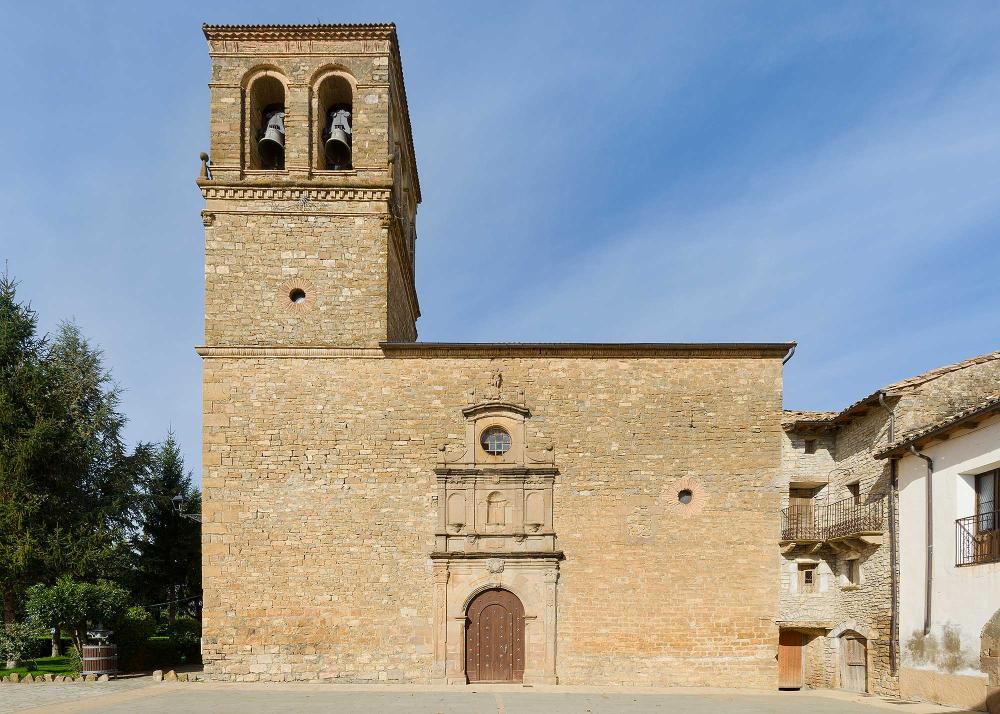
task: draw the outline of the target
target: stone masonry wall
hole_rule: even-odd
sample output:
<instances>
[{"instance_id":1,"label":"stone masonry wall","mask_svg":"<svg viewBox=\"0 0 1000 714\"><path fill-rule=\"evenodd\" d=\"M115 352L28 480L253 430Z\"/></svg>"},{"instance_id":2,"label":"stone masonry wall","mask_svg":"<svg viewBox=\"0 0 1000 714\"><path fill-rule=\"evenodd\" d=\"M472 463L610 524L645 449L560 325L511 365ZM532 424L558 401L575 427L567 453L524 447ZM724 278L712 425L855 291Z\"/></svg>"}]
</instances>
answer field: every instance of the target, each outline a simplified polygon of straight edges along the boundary
<instances>
[{"instance_id":1,"label":"stone masonry wall","mask_svg":"<svg viewBox=\"0 0 1000 714\"><path fill-rule=\"evenodd\" d=\"M240 211L227 212L223 204L214 214L212 225L206 228L206 260L205 337L208 344L221 345L374 346L387 335L387 281L386 268L387 236L377 215L332 215L328 212L302 210L302 215L256 212L240 206ZM291 303L289 291L300 286L306 295L303 304Z\"/></svg>"},{"instance_id":2,"label":"stone masonry wall","mask_svg":"<svg viewBox=\"0 0 1000 714\"><path fill-rule=\"evenodd\" d=\"M782 458L781 467L782 477L785 483L825 481L829 472L836 467L835 453L836 441L835 433L831 432L809 433L808 435L793 433L782 432ZM805 453L805 442L807 438L816 440L816 452L812 454ZM782 507L786 507L788 494L786 489L783 493Z\"/></svg>"},{"instance_id":3,"label":"stone masonry wall","mask_svg":"<svg viewBox=\"0 0 1000 714\"><path fill-rule=\"evenodd\" d=\"M903 395L898 406L896 431L897 437L908 431L921 428L966 407L971 403L996 392L1000 386L1000 359L992 355L985 355L967 366L944 374Z\"/></svg>"},{"instance_id":4,"label":"stone masonry wall","mask_svg":"<svg viewBox=\"0 0 1000 714\"><path fill-rule=\"evenodd\" d=\"M529 409L528 438L552 442L559 473L555 482L554 515L557 544L565 553L557 588L557 673L561 683L700 685L773 688L776 684L778 491L775 487L780 446L781 367L779 358L432 358L306 358L207 356L204 365L204 658L211 677L227 680L429 681L432 671L432 547L436 506L433 468L439 443L462 441L468 391L485 386L494 369L502 370L505 385L523 390ZM676 499L681 482L693 483L698 510L688 512Z\"/></svg>"},{"instance_id":5,"label":"stone masonry wall","mask_svg":"<svg viewBox=\"0 0 1000 714\"><path fill-rule=\"evenodd\" d=\"M416 317L410 309L407 297L408 281L406 274L407 269L402 266L396 250L388 250L388 263L387 278L388 282L387 325L387 339L391 342L411 342L417 339Z\"/></svg>"},{"instance_id":6,"label":"stone masonry wall","mask_svg":"<svg viewBox=\"0 0 1000 714\"><path fill-rule=\"evenodd\" d=\"M798 547L781 556L782 569L780 619L789 622L825 622L834 627L848 623L869 639L869 688L873 693L891 695L898 693L898 681L891 673L889 658L890 622L889 544L887 536L882 546L867 546L860 552L860 585L850 585L847 576L848 563L836 549L824 545L814 552ZM799 481L828 484L816 492L817 508L850 497L845 485L860 480L862 503L884 499L888 489L888 474L885 463L874 459L872 455L877 445L883 444L888 415L884 410L876 409L834 431L807 435L818 440L817 454L804 454L804 435L792 432L784 437L782 455L783 505L787 505L787 483ZM807 680L829 686L836 686L837 649L829 643L816 643L806 668L814 668L821 652L832 658L824 664L821 672L807 671ZM815 593L797 593L795 575L799 561L816 561L819 581Z\"/></svg>"}]
</instances>

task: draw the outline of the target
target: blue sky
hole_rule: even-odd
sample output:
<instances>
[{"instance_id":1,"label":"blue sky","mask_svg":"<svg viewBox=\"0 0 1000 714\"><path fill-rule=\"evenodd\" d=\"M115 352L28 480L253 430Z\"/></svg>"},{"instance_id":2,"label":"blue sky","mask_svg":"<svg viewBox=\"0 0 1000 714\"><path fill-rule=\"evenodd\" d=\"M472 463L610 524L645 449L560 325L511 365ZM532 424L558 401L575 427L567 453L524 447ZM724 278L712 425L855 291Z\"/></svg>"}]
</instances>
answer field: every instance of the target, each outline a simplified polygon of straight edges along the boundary
<instances>
[{"instance_id":1,"label":"blue sky","mask_svg":"<svg viewBox=\"0 0 1000 714\"><path fill-rule=\"evenodd\" d=\"M82 2L9 3L0 53L10 89L0 145L6 168L0 175L0 252L49 331L63 318L73 318L104 352L123 393L131 440L159 440L172 424L196 475L200 470L200 362L192 348L202 341L202 240L197 155L208 146L208 59L199 24L394 21L398 24L424 201L418 217L417 269L422 341L799 341L799 350L786 369L785 405L792 408L838 409L887 382L1000 347L1000 7L994 3L608 2L471 3L464 2L388 3L270 2Z\"/></svg>"}]
</instances>

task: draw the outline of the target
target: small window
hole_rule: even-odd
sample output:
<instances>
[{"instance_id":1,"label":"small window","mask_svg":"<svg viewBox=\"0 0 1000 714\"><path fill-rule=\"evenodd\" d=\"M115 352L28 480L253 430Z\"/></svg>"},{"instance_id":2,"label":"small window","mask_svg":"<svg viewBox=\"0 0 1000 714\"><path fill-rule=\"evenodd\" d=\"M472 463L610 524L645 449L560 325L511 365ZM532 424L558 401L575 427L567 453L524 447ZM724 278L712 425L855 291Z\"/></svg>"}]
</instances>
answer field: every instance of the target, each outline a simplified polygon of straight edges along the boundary
<instances>
[{"instance_id":1,"label":"small window","mask_svg":"<svg viewBox=\"0 0 1000 714\"><path fill-rule=\"evenodd\" d=\"M489 428L484 431L481 437L481 444L484 450L489 454L495 456L500 456L506 453L511 447L511 438L508 432L500 427L495 426Z\"/></svg>"},{"instance_id":2,"label":"small window","mask_svg":"<svg viewBox=\"0 0 1000 714\"><path fill-rule=\"evenodd\" d=\"M854 504L861 504L861 497L860 482L855 482L846 485L849 494L849 498L853 501Z\"/></svg>"},{"instance_id":3,"label":"small window","mask_svg":"<svg viewBox=\"0 0 1000 714\"><path fill-rule=\"evenodd\" d=\"M815 454L817 449L817 441L814 437L810 439L805 439L804 444L804 449L806 454Z\"/></svg>"},{"instance_id":4,"label":"small window","mask_svg":"<svg viewBox=\"0 0 1000 714\"><path fill-rule=\"evenodd\" d=\"M804 593L812 593L816 592L816 564L800 563L798 566L798 578L799 592Z\"/></svg>"},{"instance_id":5,"label":"small window","mask_svg":"<svg viewBox=\"0 0 1000 714\"><path fill-rule=\"evenodd\" d=\"M678 500L681 504L685 505L689 505L693 499L693 492L689 489L683 489L678 492Z\"/></svg>"},{"instance_id":6,"label":"small window","mask_svg":"<svg viewBox=\"0 0 1000 714\"><path fill-rule=\"evenodd\" d=\"M997 529L1000 524L997 517L999 508L996 498L997 493L1000 489L1000 470L995 470L975 477L977 532L990 531Z\"/></svg>"},{"instance_id":7,"label":"small window","mask_svg":"<svg viewBox=\"0 0 1000 714\"><path fill-rule=\"evenodd\" d=\"M845 561L845 573L847 580L847 584L850 586L857 586L861 584L860 569L860 561L857 559L853 559Z\"/></svg>"}]
</instances>

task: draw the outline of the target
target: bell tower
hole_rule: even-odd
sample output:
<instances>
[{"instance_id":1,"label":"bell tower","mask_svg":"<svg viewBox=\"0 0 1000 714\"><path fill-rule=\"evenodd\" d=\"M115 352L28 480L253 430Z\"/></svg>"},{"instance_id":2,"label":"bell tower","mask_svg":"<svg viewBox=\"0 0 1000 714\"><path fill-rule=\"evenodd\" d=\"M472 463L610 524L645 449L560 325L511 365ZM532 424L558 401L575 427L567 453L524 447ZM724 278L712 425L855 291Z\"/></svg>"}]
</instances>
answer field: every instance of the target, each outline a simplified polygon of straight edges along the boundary
<instances>
[{"instance_id":1,"label":"bell tower","mask_svg":"<svg viewBox=\"0 0 1000 714\"><path fill-rule=\"evenodd\" d=\"M205 344L210 347L306 348L313 347L376 349L381 342L415 342L419 310L414 279L415 217L421 199L395 25L391 24L276 26L204 25L211 58L211 141L198 184L205 200Z\"/></svg>"}]
</instances>

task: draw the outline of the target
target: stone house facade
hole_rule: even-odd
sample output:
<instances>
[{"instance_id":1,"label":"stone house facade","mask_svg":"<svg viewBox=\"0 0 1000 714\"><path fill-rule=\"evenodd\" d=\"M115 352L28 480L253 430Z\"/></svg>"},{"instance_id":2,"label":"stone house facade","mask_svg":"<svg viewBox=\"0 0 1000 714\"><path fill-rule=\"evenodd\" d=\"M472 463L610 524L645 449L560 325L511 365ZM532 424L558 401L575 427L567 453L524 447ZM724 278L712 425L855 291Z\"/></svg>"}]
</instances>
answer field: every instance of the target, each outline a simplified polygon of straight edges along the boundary
<instances>
[{"instance_id":1,"label":"stone house facade","mask_svg":"<svg viewBox=\"0 0 1000 714\"><path fill-rule=\"evenodd\" d=\"M906 633L900 631L900 524L898 460L885 458L884 450L906 434L916 432L996 390L1000 380L1000 351L934 370L884 387L839 412L784 411L781 477L782 517L779 565L781 572L779 619L782 655L789 665L781 684L790 688L802 686L844 688L884 695L900 694L900 669L907 665Z\"/></svg>"},{"instance_id":2,"label":"stone house facade","mask_svg":"<svg viewBox=\"0 0 1000 714\"><path fill-rule=\"evenodd\" d=\"M586 683L774 687L776 682L780 481L782 362L791 344L440 344L416 342L419 311L413 265L420 190L395 27L391 25L205 26L211 59L211 145L198 184L205 200L205 320L203 414L203 655L207 674L219 680Z\"/></svg>"}]
</instances>

